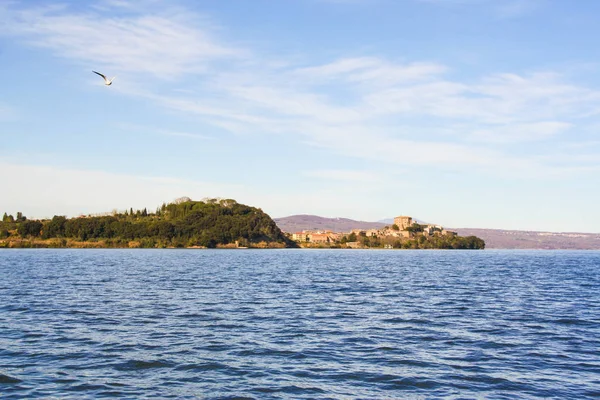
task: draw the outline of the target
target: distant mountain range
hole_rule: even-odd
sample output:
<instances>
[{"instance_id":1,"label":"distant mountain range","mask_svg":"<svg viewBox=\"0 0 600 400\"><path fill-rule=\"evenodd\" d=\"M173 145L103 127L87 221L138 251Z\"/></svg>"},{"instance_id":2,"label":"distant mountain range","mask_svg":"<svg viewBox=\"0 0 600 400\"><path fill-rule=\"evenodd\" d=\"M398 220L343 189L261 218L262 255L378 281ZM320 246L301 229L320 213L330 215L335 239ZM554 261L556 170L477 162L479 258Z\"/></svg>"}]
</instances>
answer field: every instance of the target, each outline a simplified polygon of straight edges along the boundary
<instances>
[{"instance_id":1,"label":"distant mountain range","mask_svg":"<svg viewBox=\"0 0 600 400\"><path fill-rule=\"evenodd\" d=\"M461 236L477 236L485 241L487 249L600 249L600 234L588 233L568 233L490 229L460 228L447 228L455 231ZM331 230L337 232L347 232L353 229L370 229L381 228L392 223L394 219L387 219L376 222L358 221L345 218L326 218L313 215L295 215L287 217L273 219L282 231L291 233L306 230Z\"/></svg>"},{"instance_id":2,"label":"distant mountain range","mask_svg":"<svg viewBox=\"0 0 600 400\"><path fill-rule=\"evenodd\" d=\"M513 230L485 229L463 228L457 228L455 229L449 228L455 231L461 236L468 236L473 235L479 237L484 240L488 249L558 249L587 250L600 249L600 234L588 233L562 232L523 231Z\"/></svg>"},{"instance_id":3,"label":"distant mountain range","mask_svg":"<svg viewBox=\"0 0 600 400\"><path fill-rule=\"evenodd\" d=\"M330 230L336 232L347 232L353 229L371 229L382 228L390 224L379 222L372 222L360 221L344 218L328 218L311 215L295 215L291 216L273 219L277 225L282 231L291 233L298 232L305 230Z\"/></svg>"}]
</instances>

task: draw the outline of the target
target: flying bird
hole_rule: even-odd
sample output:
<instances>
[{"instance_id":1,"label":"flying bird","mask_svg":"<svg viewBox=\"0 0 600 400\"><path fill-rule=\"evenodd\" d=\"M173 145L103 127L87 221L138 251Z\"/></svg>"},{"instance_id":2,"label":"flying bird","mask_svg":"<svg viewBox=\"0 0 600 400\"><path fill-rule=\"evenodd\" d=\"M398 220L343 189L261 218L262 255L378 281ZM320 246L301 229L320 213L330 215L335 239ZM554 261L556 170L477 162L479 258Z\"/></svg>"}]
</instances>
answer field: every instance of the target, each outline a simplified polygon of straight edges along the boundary
<instances>
[{"instance_id":1,"label":"flying bird","mask_svg":"<svg viewBox=\"0 0 600 400\"><path fill-rule=\"evenodd\" d=\"M94 71L91 71L98 75L102 77L104 79L105 83L107 86L112 84L112 81L116 78L114 77L109 80L105 75L104 75L98 72Z\"/></svg>"}]
</instances>

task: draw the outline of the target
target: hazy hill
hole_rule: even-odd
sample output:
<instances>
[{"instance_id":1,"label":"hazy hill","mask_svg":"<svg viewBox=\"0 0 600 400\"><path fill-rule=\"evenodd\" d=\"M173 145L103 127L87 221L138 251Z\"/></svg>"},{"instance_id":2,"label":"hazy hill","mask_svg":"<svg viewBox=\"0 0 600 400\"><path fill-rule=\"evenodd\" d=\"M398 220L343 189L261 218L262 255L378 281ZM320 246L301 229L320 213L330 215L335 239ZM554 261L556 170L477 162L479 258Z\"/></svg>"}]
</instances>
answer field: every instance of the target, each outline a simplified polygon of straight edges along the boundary
<instances>
[{"instance_id":1,"label":"hazy hill","mask_svg":"<svg viewBox=\"0 0 600 400\"><path fill-rule=\"evenodd\" d=\"M370 222L360 221L344 218L328 218L311 215L294 215L292 216L278 218L274 218L274 220L277 225L282 231L292 233L307 230L329 230L337 232L347 232L353 229L368 229L381 228L389 224L378 222Z\"/></svg>"},{"instance_id":2,"label":"hazy hill","mask_svg":"<svg viewBox=\"0 0 600 400\"><path fill-rule=\"evenodd\" d=\"M566 233L530 231L487 229L463 228L454 229L461 236L468 236L473 235L479 237L485 241L487 249L600 249L600 234L586 233Z\"/></svg>"}]
</instances>

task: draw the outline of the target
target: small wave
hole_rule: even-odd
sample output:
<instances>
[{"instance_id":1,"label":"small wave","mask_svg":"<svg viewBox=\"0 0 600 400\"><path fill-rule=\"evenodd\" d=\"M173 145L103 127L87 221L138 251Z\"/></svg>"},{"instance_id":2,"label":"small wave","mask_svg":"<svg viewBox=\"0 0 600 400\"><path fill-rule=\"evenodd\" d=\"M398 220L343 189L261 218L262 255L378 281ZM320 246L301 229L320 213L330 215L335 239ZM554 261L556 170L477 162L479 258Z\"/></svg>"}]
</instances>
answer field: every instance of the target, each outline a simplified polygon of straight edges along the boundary
<instances>
[{"instance_id":1,"label":"small wave","mask_svg":"<svg viewBox=\"0 0 600 400\"><path fill-rule=\"evenodd\" d=\"M198 371L196 372L205 371L209 371L225 369L231 368L224 364L216 362L207 362L209 363L195 364L197 363L191 364L186 364L180 365L174 368L175 371Z\"/></svg>"},{"instance_id":2,"label":"small wave","mask_svg":"<svg viewBox=\"0 0 600 400\"><path fill-rule=\"evenodd\" d=\"M23 335L23 339L35 339L45 337L46 335L39 333L27 333Z\"/></svg>"},{"instance_id":3,"label":"small wave","mask_svg":"<svg viewBox=\"0 0 600 400\"><path fill-rule=\"evenodd\" d=\"M381 351L394 351L399 350L395 347L387 346L382 346L378 347L374 350Z\"/></svg>"},{"instance_id":4,"label":"small wave","mask_svg":"<svg viewBox=\"0 0 600 400\"><path fill-rule=\"evenodd\" d=\"M25 312L30 311L30 307L17 305L5 305L7 306L0 307L0 310L4 311L21 312Z\"/></svg>"},{"instance_id":5,"label":"small wave","mask_svg":"<svg viewBox=\"0 0 600 400\"><path fill-rule=\"evenodd\" d=\"M391 360L387 362L389 363L387 364L399 366L397 365L403 365L417 367L421 367L426 368L431 367L431 363L429 362L422 361L411 359L401 359L399 360Z\"/></svg>"},{"instance_id":6,"label":"small wave","mask_svg":"<svg viewBox=\"0 0 600 400\"><path fill-rule=\"evenodd\" d=\"M421 379L406 377L408 378L396 379L389 382L391 388L396 389L415 389L413 388L422 389L434 389L442 385L435 380Z\"/></svg>"},{"instance_id":7,"label":"small wave","mask_svg":"<svg viewBox=\"0 0 600 400\"><path fill-rule=\"evenodd\" d=\"M392 318L384 319L383 322L397 324L401 323L408 324L422 325L431 324L432 321L425 319L416 318L412 318L406 319L398 317L396 317Z\"/></svg>"},{"instance_id":8,"label":"small wave","mask_svg":"<svg viewBox=\"0 0 600 400\"><path fill-rule=\"evenodd\" d=\"M23 382L21 381L23 380L6 375L0 373L0 384L15 384Z\"/></svg>"},{"instance_id":9,"label":"small wave","mask_svg":"<svg viewBox=\"0 0 600 400\"><path fill-rule=\"evenodd\" d=\"M468 382L481 383L489 386L490 385L501 386L506 389L513 388L519 384L510 380L504 378L496 377L485 374L480 374L470 375L464 374L466 375L450 375L446 377L452 381L463 381Z\"/></svg>"},{"instance_id":10,"label":"small wave","mask_svg":"<svg viewBox=\"0 0 600 400\"><path fill-rule=\"evenodd\" d=\"M588 321L574 318L561 318L553 321L551 322L561 325L568 325L566 326L577 325L584 326L588 325L592 325L594 324Z\"/></svg>"},{"instance_id":11,"label":"small wave","mask_svg":"<svg viewBox=\"0 0 600 400\"><path fill-rule=\"evenodd\" d=\"M349 337L351 338L346 338L341 340L345 343L350 343L355 344L353 343L362 344L372 344L376 343L376 341L372 339L364 337Z\"/></svg>"},{"instance_id":12,"label":"small wave","mask_svg":"<svg viewBox=\"0 0 600 400\"><path fill-rule=\"evenodd\" d=\"M99 384L89 384L85 383L78 385L69 387L68 390L73 391L83 392L98 391L108 391L112 390L108 386Z\"/></svg>"},{"instance_id":13,"label":"small wave","mask_svg":"<svg viewBox=\"0 0 600 400\"><path fill-rule=\"evenodd\" d=\"M289 386L275 387L259 387L252 389L253 391L266 394L269 393L277 393L294 394L298 395L303 394L322 394L327 392L321 388L315 387L302 387L294 385L287 385Z\"/></svg>"},{"instance_id":14,"label":"small wave","mask_svg":"<svg viewBox=\"0 0 600 400\"><path fill-rule=\"evenodd\" d=\"M157 360L153 361L137 360L130 360L126 362L115 366L115 369L122 371L133 370L139 370L159 368L168 368L173 366L173 364L168 362Z\"/></svg>"},{"instance_id":15,"label":"small wave","mask_svg":"<svg viewBox=\"0 0 600 400\"><path fill-rule=\"evenodd\" d=\"M245 357L261 356L268 357L270 356L275 357L282 357L300 359L307 357L301 352L286 350L261 349L252 349L250 350L242 350L237 353L237 355Z\"/></svg>"},{"instance_id":16,"label":"small wave","mask_svg":"<svg viewBox=\"0 0 600 400\"><path fill-rule=\"evenodd\" d=\"M177 318L188 319L196 321L208 321L215 322L223 320L224 318L214 315L210 314L190 313L181 313L174 316Z\"/></svg>"}]
</instances>

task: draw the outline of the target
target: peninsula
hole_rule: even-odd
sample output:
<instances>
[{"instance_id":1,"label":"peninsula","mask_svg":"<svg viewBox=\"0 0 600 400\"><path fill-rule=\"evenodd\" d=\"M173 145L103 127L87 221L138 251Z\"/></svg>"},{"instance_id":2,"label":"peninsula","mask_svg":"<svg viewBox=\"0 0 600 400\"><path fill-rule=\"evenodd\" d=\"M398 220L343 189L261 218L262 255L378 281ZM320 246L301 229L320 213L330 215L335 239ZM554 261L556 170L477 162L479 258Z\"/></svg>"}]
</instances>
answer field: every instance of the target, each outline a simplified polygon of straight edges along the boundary
<instances>
[{"instance_id":1,"label":"peninsula","mask_svg":"<svg viewBox=\"0 0 600 400\"><path fill-rule=\"evenodd\" d=\"M359 226L344 232L306 230L294 233L284 233L274 220L260 209L242 204L230 199L207 199L196 201L183 197L169 204L164 203L153 212L132 209L96 215L82 215L72 218L57 215L50 219L29 219L19 211L15 216L4 213L0 226L0 248L294 248L298 247L319 248L456 249L482 249L486 246L483 240L474 236L462 237L439 226L418 224L409 217L397 217L394 224L373 229L363 229Z\"/></svg>"}]
</instances>

